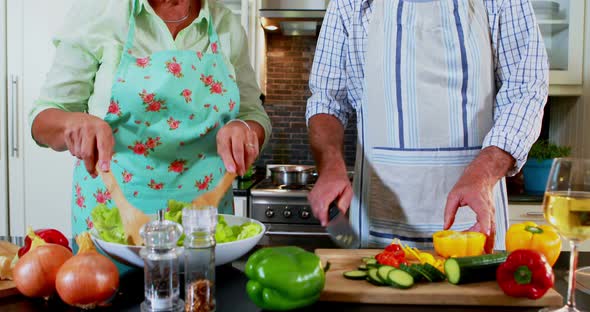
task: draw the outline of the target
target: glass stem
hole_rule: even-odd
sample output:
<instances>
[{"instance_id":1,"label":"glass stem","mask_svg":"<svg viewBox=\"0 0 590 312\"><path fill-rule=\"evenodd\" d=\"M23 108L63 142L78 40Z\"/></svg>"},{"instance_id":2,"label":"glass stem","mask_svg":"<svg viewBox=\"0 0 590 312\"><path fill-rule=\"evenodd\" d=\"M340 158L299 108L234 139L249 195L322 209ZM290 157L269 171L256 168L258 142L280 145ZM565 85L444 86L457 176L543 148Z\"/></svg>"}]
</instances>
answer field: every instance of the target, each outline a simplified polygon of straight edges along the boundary
<instances>
[{"instance_id":1,"label":"glass stem","mask_svg":"<svg viewBox=\"0 0 590 312\"><path fill-rule=\"evenodd\" d=\"M567 306L570 308L575 308L575 294L576 276L576 272L578 261L578 242L570 239L570 267L568 279L568 283Z\"/></svg>"}]
</instances>

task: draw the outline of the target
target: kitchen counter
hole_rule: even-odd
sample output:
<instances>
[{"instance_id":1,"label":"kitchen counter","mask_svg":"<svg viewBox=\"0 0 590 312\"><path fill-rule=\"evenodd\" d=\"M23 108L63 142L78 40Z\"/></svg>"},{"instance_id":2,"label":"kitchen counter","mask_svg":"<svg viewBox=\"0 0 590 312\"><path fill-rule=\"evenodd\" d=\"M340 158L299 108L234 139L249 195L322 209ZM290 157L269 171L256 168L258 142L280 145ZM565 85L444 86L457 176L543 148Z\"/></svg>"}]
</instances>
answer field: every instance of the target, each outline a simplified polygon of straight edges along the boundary
<instances>
[{"instance_id":1,"label":"kitchen counter","mask_svg":"<svg viewBox=\"0 0 590 312\"><path fill-rule=\"evenodd\" d=\"M218 267L216 272L217 278L216 298L219 312L238 312L261 311L249 299L245 291L246 277L242 272L247 256L229 265ZM440 311L466 312L485 311L502 311L506 312L519 311L539 311L535 308L481 307L441 306L377 305L342 303L318 302L314 305L298 311L304 312L319 311L356 311L378 312L395 310L411 312ZM127 273L122 277L119 294L115 299L112 306L100 309L96 311L140 311L139 305L143 300L143 271L136 270ZM78 309L67 306L55 299L46 303L42 300L36 300L17 296L0 299L0 311L7 312L62 311L78 311ZM565 278L568 265L569 253L562 253L555 267L556 277L556 289L565 297L567 286ZM577 291L576 296L578 306L583 310L590 310L590 295ZM580 254L579 266L590 266L590 252L585 252ZM314 250L313 241L303 247L310 250Z\"/></svg>"}]
</instances>

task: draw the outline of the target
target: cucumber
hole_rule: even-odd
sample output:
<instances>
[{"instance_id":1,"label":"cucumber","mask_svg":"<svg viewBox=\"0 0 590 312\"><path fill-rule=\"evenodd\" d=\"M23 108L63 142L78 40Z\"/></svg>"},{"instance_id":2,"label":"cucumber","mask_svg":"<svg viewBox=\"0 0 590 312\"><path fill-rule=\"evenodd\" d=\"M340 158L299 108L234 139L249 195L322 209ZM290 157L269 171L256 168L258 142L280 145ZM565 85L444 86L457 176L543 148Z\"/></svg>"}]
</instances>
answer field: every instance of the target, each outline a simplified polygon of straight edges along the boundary
<instances>
[{"instance_id":1,"label":"cucumber","mask_svg":"<svg viewBox=\"0 0 590 312\"><path fill-rule=\"evenodd\" d=\"M395 268L391 266L384 265L378 268L378 274L379 278L385 282L388 280L388 275L390 271L395 270Z\"/></svg>"},{"instance_id":2,"label":"cucumber","mask_svg":"<svg viewBox=\"0 0 590 312\"><path fill-rule=\"evenodd\" d=\"M444 266L448 281L453 284L461 284L485 281L494 280L496 277L496 270L501 263L505 262L508 254L504 252L505 253L499 253L468 257L450 258L445 261Z\"/></svg>"},{"instance_id":3,"label":"cucumber","mask_svg":"<svg viewBox=\"0 0 590 312\"><path fill-rule=\"evenodd\" d=\"M417 282L422 279L422 275L416 270L411 266L410 266L403 263L401 264L399 269L404 271L410 274L414 278L414 282Z\"/></svg>"},{"instance_id":4,"label":"cucumber","mask_svg":"<svg viewBox=\"0 0 590 312\"><path fill-rule=\"evenodd\" d=\"M367 278L367 272L358 270L354 270L352 271L348 271L343 273L343 276L348 279L357 280L363 280Z\"/></svg>"},{"instance_id":5,"label":"cucumber","mask_svg":"<svg viewBox=\"0 0 590 312\"><path fill-rule=\"evenodd\" d=\"M386 284L385 283L378 275L378 269L374 268L370 269L369 268L367 275L367 280L371 283L378 286L382 286Z\"/></svg>"},{"instance_id":6,"label":"cucumber","mask_svg":"<svg viewBox=\"0 0 590 312\"><path fill-rule=\"evenodd\" d=\"M422 266L424 270L428 272L433 278L433 282L437 282L445 280L446 278L445 274L444 274L439 270L435 267L428 263L424 263Z\"/></svg>"},{"instance_id":7,"label":"cucumber","mask_svg":"<svg viewBox=\"0 0 590 312\"><path fill-rule=\"evenodd\" d=\"M403 270L399 269L394 269L390 271L389 271L387 280L389 285L390 285L396 288L405 289L412 287L414 284L414 279L412 275Z\"/></svg>"},{"instance_id":8,"label":"cucumber","mask_svg":"<svg viewBox=\"0 0 590 312\"><path fill-rule=\"evenodd\" d=\"M412 268L418 272L419 272L423 279L424 279L429 282L431 282L435 281L437 277L435 276L430 272L426 270L422 264L415 264L417 265L412 265Z\"/></svg>"},{"instance_id":9,"label":"cucumber","mask_svg":"<svg viewBox=\"0 0 590 312\"><path fill-rule=\"evenodd\" d=\"M377 269L382 266L383 265L381 265L377 263L369 263L371 264L366 264L366 267L369 269L373 269L371 268Z\"/></svg>"},{"instance_id":10,"label":"cucumber","mask_svg":"<svg viewBox=\"0 0 590 312\"><path fill-rule=\"evenodd\" d=\"M363 264L359 266L358 269L359 270L363 271L367 271L368 269L367 265L365 264Z\"/></svg>"},{"instance_id":11,"label":"cucumber","mask_svg":"<svg viewBox=\"0 0 590 312\"><path fill-rule=\"evenodd\" d=\"M364 257L360 260L362 260L362 262L366 264L370 262L375 263L377 262L375 258L373 257Z\"/></svg>"}]
</instances>

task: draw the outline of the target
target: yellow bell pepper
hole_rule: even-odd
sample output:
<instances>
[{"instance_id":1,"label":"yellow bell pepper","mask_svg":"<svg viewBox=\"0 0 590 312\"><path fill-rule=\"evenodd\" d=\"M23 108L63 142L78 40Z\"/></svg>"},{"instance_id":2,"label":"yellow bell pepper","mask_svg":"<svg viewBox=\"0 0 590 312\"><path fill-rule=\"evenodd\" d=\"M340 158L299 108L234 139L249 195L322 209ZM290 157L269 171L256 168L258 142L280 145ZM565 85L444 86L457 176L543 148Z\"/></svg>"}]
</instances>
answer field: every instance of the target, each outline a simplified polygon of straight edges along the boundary
<instances>
[{"instance_id":1,"label":"yellow bell pepper","mask_svg":"<svg viewBox=\"0 0 590 312\"><path fill-rule=\"evenodd\" d=\"M478 232L459 232L451 230L443 230L445 231L440 231L433 234L433 238L434 248L437 254L445 258L454 257L477 256L484 253L484 247L486 239L486 236Z\"/></svg>"},{"instance_id":2,"label":"yellow bell pepper","mask_svg":"<svg viewBox=\"0 0 590 312\"><path fill-rule=\"evenodd\" d=\"M511 252L518 249L525 249L534 250L543 254L552 267L560 255L562 241L557 231L551 225L538 225L533 222L525 222L518 224L514 224L508 229L505 240L507 251Z\"/></svg>"}]
</instances>

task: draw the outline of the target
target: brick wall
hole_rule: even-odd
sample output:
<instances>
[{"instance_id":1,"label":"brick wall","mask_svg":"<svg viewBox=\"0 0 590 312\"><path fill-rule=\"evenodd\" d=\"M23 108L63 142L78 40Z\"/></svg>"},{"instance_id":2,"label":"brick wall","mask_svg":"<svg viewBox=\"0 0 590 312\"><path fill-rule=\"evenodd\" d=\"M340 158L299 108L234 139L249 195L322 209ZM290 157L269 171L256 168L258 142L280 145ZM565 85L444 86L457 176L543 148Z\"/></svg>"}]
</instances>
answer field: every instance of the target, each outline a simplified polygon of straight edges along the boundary
<instances>
[{"instance_id":1,"label":"brick wall","mask_svg":"<svg viewBox=\"0 0 590 312\"><path fill-rule=\"evenodd\" d=\"M262 166L271 163L296 164L313 164L314 162L310 151L305 117L306 103L310 95L308 83L313 60L317 37L301 36L284 36L276 34L266 34L267 52L267 78L265 108L271 119L273 129L273 133L267 146L263 151L257 165ZM356 120L352 118L345 133L345 159L348 166L352 168L354 164L356 143Z\"/></svg>"}]
</instances>

